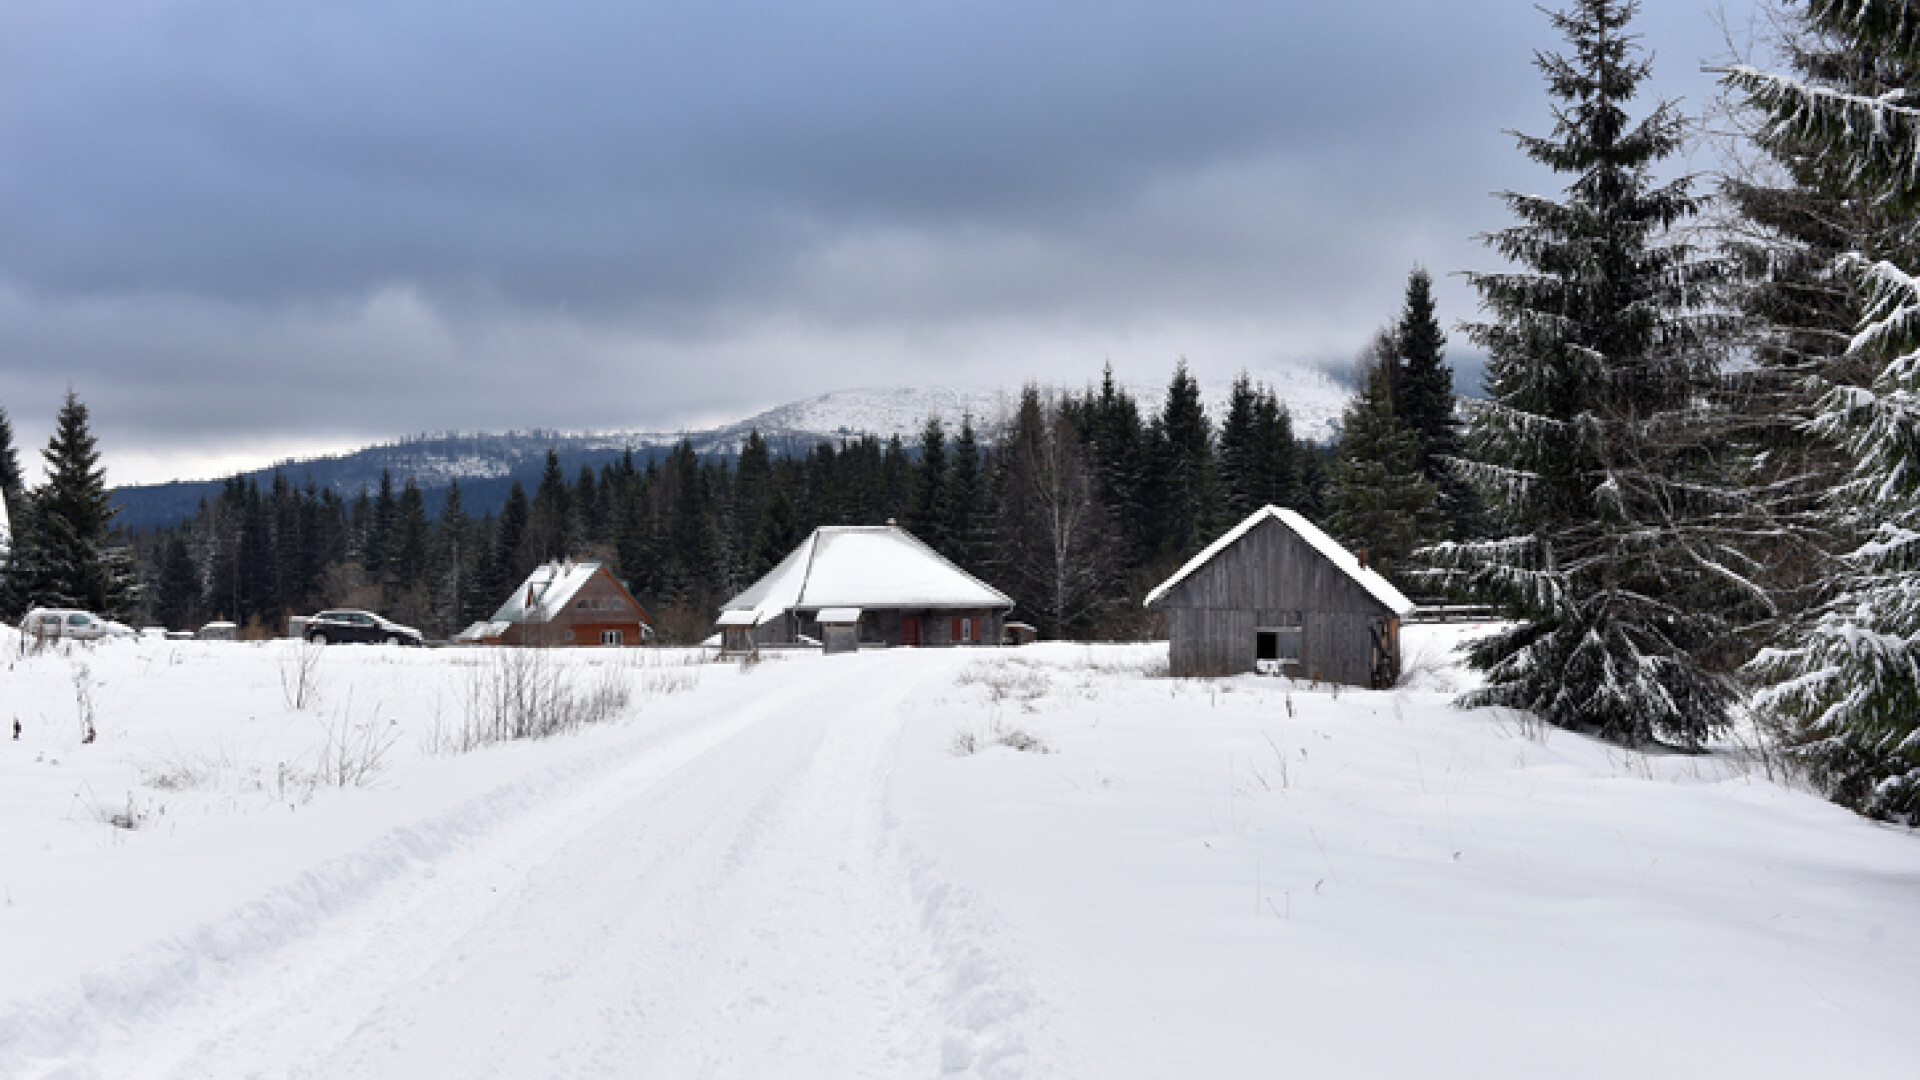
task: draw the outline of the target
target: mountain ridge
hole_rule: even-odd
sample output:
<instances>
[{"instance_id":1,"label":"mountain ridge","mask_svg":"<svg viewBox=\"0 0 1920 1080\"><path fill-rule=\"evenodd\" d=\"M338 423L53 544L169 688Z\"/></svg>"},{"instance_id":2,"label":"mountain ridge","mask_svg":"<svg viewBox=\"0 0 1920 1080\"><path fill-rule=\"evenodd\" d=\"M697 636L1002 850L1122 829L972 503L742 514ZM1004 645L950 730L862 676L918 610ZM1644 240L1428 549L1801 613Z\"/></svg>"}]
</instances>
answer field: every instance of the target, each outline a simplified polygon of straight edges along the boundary
<instances>
[{"instance_id":1,"label":"mountain ridge","mask_svg":"<svg viewBox=\"0 0 1920 1080\"><path fill-rule=\"evenodd\" d=\"M929 416L937 415L955 431L963 414L972 415L977 429L990 438L1017 404L1017 393L938 387L879 387L838 390L775 406L741 420L700 430L571 432L537 428L495 433L442 432L411 435L342 453L284 460L236 475L266 486L277 472L299 487L309 482L347 498L376 488L383 470L398 483L413 478L435 513L451 482L460 482L465 510L475 515L499 509L515 479L530 488L536 483L551 449L570 479L583 467L596 469L631 452L642 467L686 441L700 457L736 456L751 431L758 431L776 455L803 454L815 444L869 436L915 443ZM232 477L125 486L113 492L117 525L134 531L175 524L194 514L202 500L215 498ZM1329 436L1348 391L1319 371L1276 372L1255 380L1273 388L1287 405L1299 436L1321 442ZM1202 383L1203 400L1216 425L1223 414L1230 385ZM1131 385L1126 388L1149 410L1164 391Z\"/></svg>"}]
</instances>

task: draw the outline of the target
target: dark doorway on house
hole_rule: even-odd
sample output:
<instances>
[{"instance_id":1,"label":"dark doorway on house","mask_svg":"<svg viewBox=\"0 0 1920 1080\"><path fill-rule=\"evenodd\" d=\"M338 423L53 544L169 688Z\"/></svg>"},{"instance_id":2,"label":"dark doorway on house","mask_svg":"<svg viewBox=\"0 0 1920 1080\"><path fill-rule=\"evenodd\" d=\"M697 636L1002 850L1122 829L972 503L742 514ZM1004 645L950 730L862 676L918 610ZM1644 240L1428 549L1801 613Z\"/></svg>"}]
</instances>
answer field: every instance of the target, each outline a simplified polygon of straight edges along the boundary
<instances>
[{"instance_id":1,"label":"dark doorway on house","mask_svg":"<svg viewBox=\"0 0 1920 1080\"><path fill-rule=\"evenodd\" d=\"M900 623L900 638L902 646L911 647L918 647L920 643L920 618L916 616L902 616Z\"/></svg>"},{"instance_id":2,"label":"dark doorway on house","mask_svg":"<svg viewBox=\"0 0 1920 1080\"><path fill-rule=\"evenodd\" d=\"M1301 653L1302 633L1300 627L1277 627L1256 629L1256 671L1272 674L1291 674L1298 666Z\"/></svg>"}]
</instances>

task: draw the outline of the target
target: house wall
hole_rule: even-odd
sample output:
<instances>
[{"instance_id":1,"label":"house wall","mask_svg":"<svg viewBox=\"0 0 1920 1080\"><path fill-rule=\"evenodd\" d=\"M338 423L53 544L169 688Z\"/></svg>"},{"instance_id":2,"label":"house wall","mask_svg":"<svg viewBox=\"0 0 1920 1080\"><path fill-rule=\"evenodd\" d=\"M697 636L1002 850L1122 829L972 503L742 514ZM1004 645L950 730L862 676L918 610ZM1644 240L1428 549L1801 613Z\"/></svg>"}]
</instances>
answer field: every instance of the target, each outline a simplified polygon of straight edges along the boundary
<instances>
[{"instance_id":1,"label":"house wall","mask_svg":"<svg viewBox=\"0 0 1920 1080\"><path fill-rule=\"evenodd\" d=\"M917 617L920 622L920 647L998 645L1006 613L988 609L864 609L858 628L858 641L862 646L897 647L902 643L902 622L904 617ZM770 631L759 639L762 644L795 642L794 633L825 642L820 625L810 611L796 615L789 613L762 625L761 631ZM953 635L953 621L956 617L974 620L974 641L961 642ZM775 623L782 624L779 629L772 628Z\"/></svg>"},{"instance_id":2,"label":"house wall","mask_svg":"<svg viewBox=\"0 0 1920 1080\"><path fill-rule=\"evenodd\" d=\"M1353 579L1278 521L1266 520L1197 571L1154 605L1168 613L1170 625L1169 670L1177 677L1249 672L1255 669L1255 631L1260 628L1299 626L1302 632L1298 677L1363 686L1373 683L1379 649L1384 646L1393 678L1398 676L1398 619Z\"/></svg>"}]
</instances>

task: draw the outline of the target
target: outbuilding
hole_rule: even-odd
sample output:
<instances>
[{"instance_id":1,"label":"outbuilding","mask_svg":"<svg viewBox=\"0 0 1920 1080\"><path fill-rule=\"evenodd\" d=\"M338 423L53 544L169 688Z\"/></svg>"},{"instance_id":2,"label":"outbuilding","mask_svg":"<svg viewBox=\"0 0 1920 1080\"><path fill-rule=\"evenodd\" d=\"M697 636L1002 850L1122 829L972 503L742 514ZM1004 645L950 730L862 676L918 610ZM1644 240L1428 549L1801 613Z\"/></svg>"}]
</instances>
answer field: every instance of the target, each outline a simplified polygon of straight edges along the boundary
<instances>
[{"instance_id":1,"label":"outbuilding","mask_svg":"<svg viewBox=\"0 0 1920 1080\"><path fill-rule=\"evenodd\" d=\"M472 624L455 639L467 644L556 647L581 646L639 646L652 636L652 619L604 564L596 562L553 561L536 568L489 619Z\"/></svg>"},{"instance_id":2,"label":"outbuilding","mask_svg":"<svg viewBox=\"0 0 1920 1080\"><path fill-rule=\"evenodd\" d=\"M898 525L819 527L768 574L725 604L718 622L725 652L744 653L767 645L795 645L812 638L832 653L870 646L944 647L999 644L1012 599L957 566Z\"/></svg>"},{"instance_id":3,"label":"outbuilding","mask_svg":"<svg viewBox=\"0 0 1920 1080\"><path fill-rule=\"evenodd\" d=\"M1263 671L1309 680L1381 688L1396 684L1400 673L1399 624L1415 605L1381 575L1294 510L1270 505L1258 510L1202 551L1146 597L1146 606L1169 614L1171 675L1208 676Z\"/></svg>"}]
</instances>

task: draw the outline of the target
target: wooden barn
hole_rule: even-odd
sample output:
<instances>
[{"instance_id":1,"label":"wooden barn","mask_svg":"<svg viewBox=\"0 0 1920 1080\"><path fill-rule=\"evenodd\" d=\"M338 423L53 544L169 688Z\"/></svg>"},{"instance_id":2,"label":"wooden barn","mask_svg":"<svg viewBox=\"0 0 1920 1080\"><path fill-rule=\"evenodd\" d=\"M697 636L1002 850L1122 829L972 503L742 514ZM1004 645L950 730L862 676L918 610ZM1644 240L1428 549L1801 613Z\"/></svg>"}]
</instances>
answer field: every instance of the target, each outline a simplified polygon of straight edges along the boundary
<instances>
[{"instance_id":1,"label":"wooden barn","mask_svg":"<svg viewBox=\"0 0 1920 1080\"><path fill-rule=\"evenodd\" d=\"M741 654L766 646L820 642L833 652L884 646L928 647L998 645L1006 616L1014 605L1009 597L964 571L900 527L888 526L824 526L817 529L776 567L725 605L718 621L724 653Z\"/></svg>"},{"instance_id":2,"label":"wooden barn","mask_svg":"<svg viewBox=\"0 0 1920 1080\"><path fill-rule=\"evenodd\" d=\"M1381 575L1296 512L1271 505L1258 510L1195 557L1146 597L1147 607L1167 612L1170 624L1170 669L1174 676L1201 676L1266 671L1301 679L1382 688L1395 684L1400 674L1399 622L1415 606Z\"/></svg>"},{"instance_id":3,"label":"wooden barn","mask_svg":"<svg viewBox=\"0 0 1920 1080\"><path fill-rule=\"evenodd\" d=\"M470 626L456 638L461 642L495 645L550 647L626 647L642 645L652 634L652 619L604 565L598 562L550 562L535 569L495 613L491 619Z\"/></svg>"}]
</instances>

